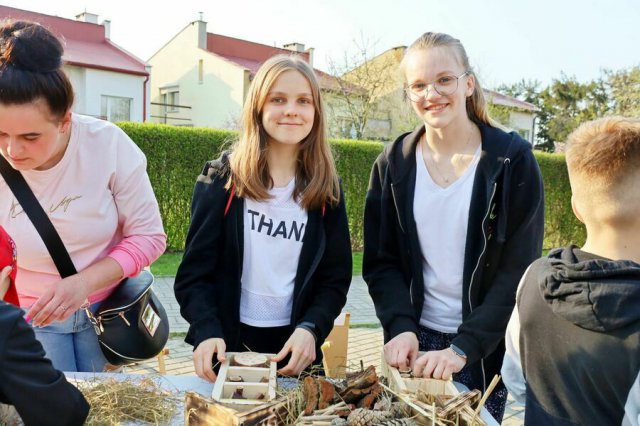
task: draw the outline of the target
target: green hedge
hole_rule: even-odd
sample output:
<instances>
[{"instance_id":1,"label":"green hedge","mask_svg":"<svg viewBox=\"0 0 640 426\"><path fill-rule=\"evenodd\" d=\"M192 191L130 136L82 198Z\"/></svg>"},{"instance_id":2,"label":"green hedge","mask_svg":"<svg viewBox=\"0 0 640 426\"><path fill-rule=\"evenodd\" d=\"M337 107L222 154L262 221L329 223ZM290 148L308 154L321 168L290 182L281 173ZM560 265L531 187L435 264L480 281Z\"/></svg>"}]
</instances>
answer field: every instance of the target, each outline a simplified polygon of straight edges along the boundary
<instances>
[{"instance_id":1,"label":"green hedge","mask_svg":"<svg viewBox=\"0 0 640 426\"><path fill-rule=\"evenodd\" d=\"M196 176L206 161L217 157L222 150L229 148L237 136L236 132L201 128L185 128L155 124L117 123L121 128L134 140L147 156L149 176L159 204L168 240L167 248L172 251L183 250L189 220L191 196ZM371 167L383 147L382 143L347 140L332 140L331 144L345 193L353 250L361 250L363 237L363 213L365 196ZM545 249L573 243L581 244L584 240L584 229L572 214L570 202L570 189L563 155L536 153L543 176L546 197L545 204Z\"/></svg>"},{"instance_id":2,"label":"green hedge","mask_svg":"<svg viewBox=\"0 0 640 426\"><path fill-rule=\"evenodd\" d=\"M191 198L196 178L206 161L217 157L222 148L231 144L235 136L234 132L200 128L187 128L155 124L143 124L123 122L118 124L145 153L148 163L147 169L160 209L165 230L168 236L167 249L173 251L183 250L190 217Z\"/></svg>"},{"instance_id":3,"label":"green hedge","mask_svg":"<svg viewBox=\"0 0 640 426\"><path fill-rule=\"evenodd\" d=\"M572 243L582 246L586 237L586 230L582 223L578 221L573 213L571 205L571 192L564 154L552 154L536 151L535 155L541 170L545 194L545 239L543 245L545 249L564 246Z\"/></svg>"},{"instance_id":4,"label":"green hedge","mask_svg":"<svg viewBox=\"0 0 640 426\"><path fill-rule=\"evenodd\" d=\"M371 167L383 148L383 144L379 142L367 142L351 140L331 140L331 145L335 156L337 171L342 181L347 209L353 250L363 250L363 222L365 197L368 185Z\"/></svg>"}]
</instances>

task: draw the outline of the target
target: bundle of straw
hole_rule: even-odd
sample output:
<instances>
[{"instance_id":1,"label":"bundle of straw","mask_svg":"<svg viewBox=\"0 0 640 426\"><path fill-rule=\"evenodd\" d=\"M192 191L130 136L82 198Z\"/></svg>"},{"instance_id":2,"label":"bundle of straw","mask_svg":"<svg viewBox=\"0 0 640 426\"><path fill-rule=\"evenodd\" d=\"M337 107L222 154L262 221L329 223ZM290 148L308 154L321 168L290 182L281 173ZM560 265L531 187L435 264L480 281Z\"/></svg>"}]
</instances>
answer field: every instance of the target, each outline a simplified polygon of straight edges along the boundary
<instances>
[{"instance_id":1,"label":"bundle of straw","mask_svg":"<svg viewBox=\"0 0 640 426\"><path fill-rule=\"evenodd\" d=\"M141 380L118 380L110 378L105 380L96 379L77 383L78 387L85 397L91 408L85 425L120 425L124 422L141 422L149 424L164 425L170 423L176 413L176 409L180 402L179 397L163 390L157 382L149 378L145 378Z\"/></svg>"}]
</instances>

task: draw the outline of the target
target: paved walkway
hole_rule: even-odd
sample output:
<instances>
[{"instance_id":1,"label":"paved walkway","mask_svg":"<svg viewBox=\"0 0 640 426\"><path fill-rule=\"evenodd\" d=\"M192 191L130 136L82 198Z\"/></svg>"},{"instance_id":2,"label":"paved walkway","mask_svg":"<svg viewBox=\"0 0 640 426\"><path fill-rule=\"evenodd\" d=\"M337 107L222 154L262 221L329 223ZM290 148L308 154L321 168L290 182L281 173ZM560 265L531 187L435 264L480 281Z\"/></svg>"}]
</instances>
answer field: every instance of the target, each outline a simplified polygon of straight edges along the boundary
<instances>
[{"instance_id":1,"label":"paved walkway","mask_svg":"<svg viewBox=\"0 0 640 426\"><path fill-rule=\"evenodd\" d=\"M349 346L348 344L347 365L354 367L374 365L379 372L383 342L382 331L365 283L361 277L354 277L348 295L347 302L343 310L350 313ZM170 352L165 358L166 374L175 375L195 375L191 359L192 347L184 343L182 335L171 337L167 345ZM154 285L154 289L166 310L170 321L170 328L172 333L186 333L188 326L185 320L180 316L179 309L173 291L173 277L158 277ZM502 425L519 426L523 424L523 407L509 400ZM158 363L156 359L127 368L127 372L134 373L158 373Z\"/></svg>"}]
</instances>

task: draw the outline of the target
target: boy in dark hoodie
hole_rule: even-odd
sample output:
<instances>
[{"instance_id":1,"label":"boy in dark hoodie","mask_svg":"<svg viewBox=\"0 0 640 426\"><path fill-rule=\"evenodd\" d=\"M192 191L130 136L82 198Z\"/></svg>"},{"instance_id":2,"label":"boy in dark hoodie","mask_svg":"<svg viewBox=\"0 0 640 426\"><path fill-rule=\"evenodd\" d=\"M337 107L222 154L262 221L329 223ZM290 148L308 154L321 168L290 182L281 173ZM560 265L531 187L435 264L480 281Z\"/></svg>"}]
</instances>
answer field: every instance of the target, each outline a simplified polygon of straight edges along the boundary
<instances>
[{"instance_id":1,"label":"boy in dark hoodie","mask_svg":"<svg viewBox=\"0 0 640 426\"><path fill-rule=\"evenodd\" d=\"M575 216L586 225L587 239L582 249L574 246L551 251L547 257L535 261L524 274L517 293L517 303L507 329L505 358L502 370L504 382L515 399L525 404L525 425L639 425L640 392L638 378L640 370L640 119L610 117L583 124L568 137L566 159L572 191L572 205Z\"/></svg>"}]
</instances>

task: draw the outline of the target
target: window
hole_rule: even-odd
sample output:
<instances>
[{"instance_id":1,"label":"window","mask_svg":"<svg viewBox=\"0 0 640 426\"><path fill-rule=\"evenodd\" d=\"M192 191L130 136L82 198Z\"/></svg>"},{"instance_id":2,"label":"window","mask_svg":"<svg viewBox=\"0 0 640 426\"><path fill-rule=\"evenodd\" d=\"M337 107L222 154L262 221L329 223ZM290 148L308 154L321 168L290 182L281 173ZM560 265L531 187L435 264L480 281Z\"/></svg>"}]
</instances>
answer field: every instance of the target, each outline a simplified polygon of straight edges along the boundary
<instances>
[{"instance_id":1,"label":"window","mask_svg":"<svg viewBox=\"0 0 640 426\"><path fill-rule=\"evenodd\" d=\"M179 110L180 109L176 106L179 105L179 91L171 91L167 93L167 99L166 104L167 102L166 111L169 112L178 112Z\"/></svg>"},{"instance_id":2,"label":"window","mask_svg":"<svg viewBox=\"0 0 640 426\"><path fill-rule=\"evenodd\" d=\"M204 71L204 66L203 61L201 58L198 63L198 83L201 84L203 83Z\"/></svg>"},{"instance_id":3,"label":"window","mask_svg":"<svg viewBox=\"0 0 640 426\"><path fill-rule=\"evenodd\" d=\"M131 108L132 98L119 97L103 95L101 97L101 116L112 122L121 121L127 121L131 120Z\"/></svg>"}]
</instances>

